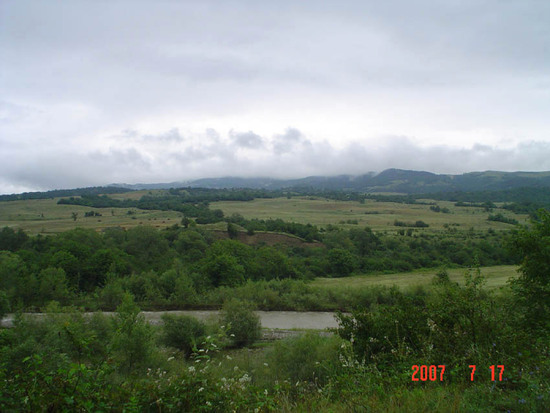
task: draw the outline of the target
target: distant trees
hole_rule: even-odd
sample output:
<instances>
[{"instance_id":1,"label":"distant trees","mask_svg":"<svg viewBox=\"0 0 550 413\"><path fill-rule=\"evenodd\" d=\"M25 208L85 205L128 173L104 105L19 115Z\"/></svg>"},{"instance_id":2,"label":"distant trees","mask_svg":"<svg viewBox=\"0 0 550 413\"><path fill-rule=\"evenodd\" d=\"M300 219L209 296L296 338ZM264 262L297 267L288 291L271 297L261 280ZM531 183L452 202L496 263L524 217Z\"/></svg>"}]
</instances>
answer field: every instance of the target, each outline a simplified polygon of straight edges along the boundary
<instances>
[{"instance_id":1,"label":"distant trees","mask_svg":"<svg viewBox=\"0 0 550 413\"><path fill-rule=\"evenodd\" d=\"M430 210L434 212L449 213L450 213L450 210L446 207L441 208L441 207L437 205L433 206L434 205L430 206Z\"/></svg>"},{"instance_id":2,"label":"distant trees","mask_svg":"<svg viewBox=\"0 0 550 413\"><path fill-rule=\"evenodd\" d=\"M501 222L513 225L517 225L519 224L518 220L517 220L513 218L509 218L505 216L501 213L496 213L498 214L489 215L488 217L488 221Z\"/></svg>"},{"instance_id":3,"label":"distant trees","mask_svg":"<svg viewBox=\"0 0 550 413\"><path fill-rule=\"evenodd\" d=\"M14 252L19 249L25 244L28 239L28 235L21 229L15 230L11 228L6 226L0 230L0 250L10 251Z\"/></svg>"},{"instance_id":4,"label":"distant trees","mask_svg":"<svg viewBox=\"0 0 550 413\"><path fill-rule=\"evenodd\" d=\"M429 227L429 224L428 224L421 220L417 220L415 223L401 221L399 220L395 220L394 222L394 226L401 227L409 227L424 228Z\"/></svg>"}]
</instances>

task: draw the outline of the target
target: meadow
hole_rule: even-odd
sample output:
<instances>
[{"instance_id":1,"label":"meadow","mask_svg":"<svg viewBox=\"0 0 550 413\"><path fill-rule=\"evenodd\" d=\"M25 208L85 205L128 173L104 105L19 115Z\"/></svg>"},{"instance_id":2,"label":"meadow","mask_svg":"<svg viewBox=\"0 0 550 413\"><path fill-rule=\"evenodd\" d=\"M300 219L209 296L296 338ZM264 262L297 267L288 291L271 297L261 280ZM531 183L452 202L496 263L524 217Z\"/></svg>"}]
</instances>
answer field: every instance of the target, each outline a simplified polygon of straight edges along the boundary
<instances>
[{"instance_id":1,"label":"meadow","mask_svg":"<svg viewBox=\"0 0 550 413\"><path fill-rule=\"evenodd\" d=\"M438 213L429 209L433 205L407 204L388 202L379 202L367 199L364 203L352 201L338 201L313 197L295 197L291 198L257 199L247 202L224 201L210 203L212 209L221 209L226 216L238 213L249 219L278 219L305 224L309 223L317 226L340 225L344 227L367 226L376 231L395 231L394 221L414 222L420 220L428 224L430 231L442 231L450 227L463 230L474 228L478 230L506 230L512 227L508 224L487 220L488 212L478 207L455 207L453 202L422 200L427 203L434 203L443 208L447 208L449 213ZM527 215L516 215L506 211L502 215L513 217L524 223L527 219ZM349 220L355 222L350 225Z\"/></svg>"},{"instance_id":2,"label":"meadow","mask_svg":"<svg viewBox=\"0 0 550 413\"><path fill-rule=\"evenodd\" d=\"M387 287L396 286L403 289L418 286L428 286L432 284L438 273L442 269L421 269L419 270L389 274L356 275L343 278L317 278L311 282L312 286L321 288L334 289L342 288L359 289L378 285ZM486 280L485 288L496 289L500 287L505 286L508 281L518 276L518 267L514 265L503 265L499 266L481 267L480 271ZM450 269L445 269L451 281L460 284L464 284L464 275L467 270L462 268L454 268Z\"/></svg>"},{"instance_id":3,"label":"meadow","mask_svg":"<svg viewBox=\"0 0 550 413\"><path fill-rule=\"evenodd\" d=\"M0 227L8 226L14 228L20 228L31 234L54 234L77 228L100 230L111 227L131 228L140 225L148 225L158 228L165 228L179 222L182 215L174 211L147 211L134 208L93 208L75 205L60 205L56 203L62 198L47 199L0 202ZM85 214L90 211L94 211L102 216L96 216L86 217ZM72 213L78 213L77 220L73 219Z\"/></svg>"},{"instance_id":4,"label":"meadow","mask_svg":"<svg viewBox=\"0 0 550 413\"><path fill-rule=\"evenodd\" d=\"M376 231L396 231L395 221L412 223L421 220L430 226L425 229L414 229L423 231L468 230L509 230L512 226L506 223L487 220L489 212L480 207L456 207L453 202L443 201L421 200L424 204L406 204L390 202L379 202L367 199L364 203L353 201L338 201L316 197L296 196L289 199L285 197L275 198L258 198L251 201L223 201L210 203L210 209L221 209L225 215L239 214L248 219L281 219L285 221L316 225L323 228L329 225L337 225L344 228L363 227L367 226ZM180 222L182 214L175 211L145 210L134 208L94 208L76 205L58 205L59 198L0 202L0 227L6 226L22 229L32 234L49 234L61 232L74 228L89 228L99 230L110 227L118 226L130 228L140 225L150 225L157 228L165 228ZM144 196L166 196L167 190L153 190L151 191L135 191L119 194L113 194L108 197L118 200L137 200ZM505 217L517 219L521 224L527 222L527 215L515 214L508 211L501 211ZM449 213L434 212L429 208L435 204ZM102 215L89 217L84 216L90 210ZM217 224L205 228L222 229L223 225ZM73 219L72 213L78 213L77 220Z\"/></svg>"}]
</instances>

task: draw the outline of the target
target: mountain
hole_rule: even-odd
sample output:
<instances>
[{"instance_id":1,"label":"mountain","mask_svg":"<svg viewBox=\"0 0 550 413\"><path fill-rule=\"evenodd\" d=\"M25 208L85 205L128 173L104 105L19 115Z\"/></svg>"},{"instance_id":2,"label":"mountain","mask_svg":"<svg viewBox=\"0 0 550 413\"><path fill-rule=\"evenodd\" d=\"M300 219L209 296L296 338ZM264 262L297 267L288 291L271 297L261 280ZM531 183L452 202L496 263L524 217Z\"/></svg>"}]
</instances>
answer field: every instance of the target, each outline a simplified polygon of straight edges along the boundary
<instances>
[{"instance_id":1,"label":"mountain","mask_svg":"<svg viewBox=\"0 0 550 413\"><path fill-rule=\"evenodd\" d=\"M536 188L550 188L550 172L503 172L493 171L465 173L460 175L438 174L429 172L395 169L388 169L378 174L372 173L357 176L343 175L329 177L321 176L314 176L291 180L280 180L269 178L237 178L233 177L209 179L204 179L188 182L190 187L225 188L280 189L285 188L307 188L327 190L345 190L363 192L386 192L412 194L419 193L490 191L505 190L523 187Z\"/></svg>"},{"instance_id":2,"label":"mountain","mask_svg":"<svg viewBox=\"0 0 550 413\"><path fill-rule=\"evenodd\" d=\"M0 202L13 200L51 198L65 196L77 196L116 193L132 190L142 190L180 188L186 187L219 189L226 188L242 188L271 190L290 189L302 189L340 191L348 191L368 193L435 194L448 194L443 197L448 198L450 193L468 193L486 191L501 191L508 198L518 196L523 199L528 192L532 198L537 190L541 196L550 196L550 172L506 172L492 171L464 173L459 175L437 174L431 172L394 169L388 169L377 174L373 172L361 175L313 176L298 179L252 178L233 177L207 178L189 181L178 181L169 183L139 184L126 184L122 183L112 184L105 187L97 187L55 190L44 192L31 192L20 194L0 195ZM457 195L457 199L462 197Z\"/></svg>"},{"instance_id":3,"label":"mountain","mask_svg":"<svg viewBox=\"0 0 550 413\"><path fill-rule=\"evenodd\" d=\"M297 179L251 178L233 177L207 178L190 181L153 184L113 184L114 186L132 189L164 189L180 187L229 188L269 189L274 190L288 188L309 188L317 190L344 190L362 192L386 192L412 194L424 193L451 192L496 191L520 188L550 188L550 172L500 172L496 171L474 172L459 175L439 174L423 171L418 171L395 169L389 169L377 174L372 172L361 175L313 176Z\"/></svg>"}]
</instances>

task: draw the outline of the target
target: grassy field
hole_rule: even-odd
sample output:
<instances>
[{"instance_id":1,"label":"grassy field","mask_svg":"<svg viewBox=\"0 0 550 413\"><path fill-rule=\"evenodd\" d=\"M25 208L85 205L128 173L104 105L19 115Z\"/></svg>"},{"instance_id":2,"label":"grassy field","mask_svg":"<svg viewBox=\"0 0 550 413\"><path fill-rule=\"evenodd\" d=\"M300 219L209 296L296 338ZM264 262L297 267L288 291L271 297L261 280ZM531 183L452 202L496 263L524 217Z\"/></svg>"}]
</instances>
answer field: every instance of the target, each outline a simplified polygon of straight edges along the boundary
<instances>
[{"instance_id":1,"label":"grassy field","mask_svg":"<svg viewBox=\"0 0 550 413\"><path fill-rule=\"evenodd\" d=\"M15 228L20 228L32 234L45 233L57 233L79 227L99 230L109 227L118 226L129 228L139 225L149 225L160 228L168 227L181 221L181 214L173 211L146 211L133 208L94 208L72 205L57 205L58 198L52 199L0 202L0 227L8 226ZM85 213L93 210L103 215L98 217L84 217ZM72 217L73 211L78 214L76 221ZM133 210L134 214L129 216L128 212Z\"/></svg>"},{"instance_id":2,"label":"grassy field","mask_svg":"<svg viewBox=\"0 0 550 413\"><path fill-rule=\"evenodd\" d=\"M506 230L513 227L509 224L487 221L489 213L481 208L469 207L455 207L452 202L438 201L437 205L448 208L451 213L438 213L431 211L429 205L415 205L385 202L379 202L368 200L363 204L353 201L338 201L307 197L259 199L247 202L234 201L214 202L210 204L212 209L221 209L227 217L238 212L248 219L257 218L261 219L280 218L284 220L305 224L309 223L323 227L329 224L342 226L347 228L368 226L377 231L396 231L403 228L394 226L396 220L411 223L421 220L428 224L429 228L422 229L416 228L415 231L467 230L471 228L485 230L491 228L495 230ZM50 199L0 202L0 226L19 228L34 234L41 233L57 233L77 227L92 228L98 230L108 227L117 226L128 228L140 225L150 225L161 228L180 222L181 214L173 211L147 211L130 208L94 208L70 205L57 205L58 198ZM110 195L114 199L138 199L144 195L162 195L167 191L158 190L154 191L140 191ZM514 218L523 223L527 220L527 215L516 215L507 211L497 210L504 215ZM92 210L99 213L101 217L84 217L85 213ZM225 223L219 223L215 228L221 230L225 228ZM75 222L72 217L73 212L79 214ZM134 215L129 215L128 211L133 211Z\"/></svg>"},{"instance_id":3,"label":"grassy field","mask_svg":"<svg viewBox=\"0 0 550 413\"><path fill-rule=\"evenodd\" d=\"M326 288L358 288L376 285L383 285L390 286L395 285L401 288L405 288L418 285L429 285L436 274L439 271L435 269L425 269L410 272L391 274L369 275L363 275L341 278L318 278L313 281L311 285ZM517 270L517 266L509 265L511 266L499 266L485 267L481 268L481 274L486 277L487 281L485 285L488 288L497 288L503 286L510 278L518 275ZM448 269L449 278L453 281L462 284L464 283L464 276L467 270L463 269Z\"/></svg>"},{"instance_id":4,"label":"grassy field","mask_svg":"<svg viewBox=\"0 0 550 413\"><path fill-rule=\"evenodd\" d=\"M257 199L247 202L236 202L232 201L214 202L210 204L212 209L221 209L226 216L235 213L239 213L248 219L275 219L280 218L286 221L291 221L305 224L309 223L320 226L325 226L329 224L351 227L356 226L362 227L369 226L375 231L394 230L398 229L394 225L395 220L413 223L420 219L431 226L427 230L444 230L447 226L461 230L476 229L485 229L504 230L511 229L512 225L487 220L489 213L482 208L472 207L455 207L453 202L438 201L437 205L448 208L451 213L438 213L430 210L430 205L403 204L368 200L363 204L353 201L338 201L306 197L296 197L291 199L284 198L264 199ZM516 215L507 211L497 210L505 216L515 218L521 223L526 221L527 215ZM349 220L357 220L357 224L345 223Z\"/></svg>"}]
</instances>

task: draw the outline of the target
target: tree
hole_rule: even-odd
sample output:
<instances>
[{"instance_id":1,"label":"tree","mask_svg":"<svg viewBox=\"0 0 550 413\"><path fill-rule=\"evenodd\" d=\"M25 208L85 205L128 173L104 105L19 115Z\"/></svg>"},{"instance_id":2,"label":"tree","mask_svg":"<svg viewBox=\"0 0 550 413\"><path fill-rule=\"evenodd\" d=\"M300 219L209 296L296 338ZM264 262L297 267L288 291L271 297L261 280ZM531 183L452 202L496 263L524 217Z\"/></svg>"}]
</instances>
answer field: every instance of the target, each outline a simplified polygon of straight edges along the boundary
<instances>
[{"instance_id":1,"label":"tree","mask_svg":"<svg viewBox=\"0 0 550 413\"><path fill-rule=\"evenodd\" d=\"M145 320L144 316L140 313L140 309L135 303L131 294L125 294L121 304L118 308L113 320L115 332L111 345L114 357L123 371L131 371L136 368L145 366L150 359L153 352L153 343L154 333L151 327Z\"/></svg>"},{"instance_id":2,"label":"tree","mask_svg":"<svg viewBox=\"0 0 550 413\"><path fill-rule=\"evenodd\" d=\"M335 277L342 277L350 275L353 270L354 270L355 264L353 255L349 251L340 248L336 248L329 251L328 256L328 268L330 273Z\"/></svg>"},{"instance_id":3,"label":"tree","mask_svg":"<svg viewBox=\"0 0 550 413\"><path fill-rule=\"evenodd\" d=\"M522 258L519 278L510 281L519 305L525 310L525 323L530 329L550 331L550 212L546 210L539 210L530 227L526 227L515 233L512 243L514 250L519 253Z\"/></svg>"},{"instance_id":4,"label":"tree","mask_svg":"<svg viewBox=\"0 0 550 413\"><path fill-rule=\"evenodd\" d=\"M4 291L0 290L0 321L9 310L10 306L9 307L9 302L7 298L7 296Z\"/></svg>"},{"instance_id":5,"label":"tree","mask_svg":"<svg viewBox=\"0 0 550 413\"><path fill-rule=\"evenodd\" d=\"M187 229L189 226L191 222L191 221L188 217L184 216L181 221L181 223L184 227L185 228Z\"/></svg>"},{"instance_id":6,"label":"tree","mask_svg":"<svg viewBox=\"0 0 550 413\"><path fill-rule=\"evenodd\" d=\"M124 249L127 254L132 255L134 260L141 270L152 269L161 270L168 269L170 261L169 252L169 243L158 231L151 227L143 226L138 226L127 231L126 236L127 240Z\"/></svg>"},{"instance_id":7,"label":"tree","mask_svg":"<svg viewBox=\"0 0 550 413\"><path fill-rule=\"evenodd\" d=\"M0 250L5 250L9 251L14 252L20 249L25 243L28 239L27 235L21 228L17 232L11 228L6 226L0 230Z\"/></svg>"},{"instance_id":8,"label":"tree","mask_svg":"<svg viewBox=\"0 0 550 413\"><path fill-rule=\"evenodd\" d=\"M43 303L54 300L62 303L68 299L70 294L69 291L66 275L64 270L60 268L56 268L48 267L40 272L38 279L39 279L39 292L40 298Z\"/></svg>"},{"instance_id":9,"label":"tree","mask_svg":"<svg viewBox=\"0 0 550 413\"><path fill-rule=\"evenodd\" d=\"M78 215L78 213L77 212L73 212L72 211L71 216L74 222L75 220L76 222Z\"/></svg>"},{"instance_id":10,"label":"tree","mask_svg":"<svg viewBox=\"0 0 550 413\"><path fill-rule=\"evenodd\" d=\"M228 236L232 239L234 239L238 237L238 232L239 232L237 228L234 224L230 223L228 223L227 226L227 230Z\"/></svg>"},{"instance_id":11,"label":"tree","mask_svg":"<svg viewBox=\"0 0 550 413\"><path fill-rule=\"evenodd\" d=\"M287 255L286 255L272 247L263 247L257 250L255 260L255 270L256 268L255 278L268 280L273 279L296 278L298 274Z\"/></svg>"},{"instance_id":12,"label":"tree","mask_svg":"<svg viewBox=\"0 0 550 413\"><path fill-rule=\"evenodd\" d=\"M228 286L232 287L243 283L244 281L245 271L242 265L239 264L236 258L225 253L214 256L206 261L205 265L203 266L203 270L211 281L212 285L216 287L221 286Z\"/></svg>"}]
</instances>

